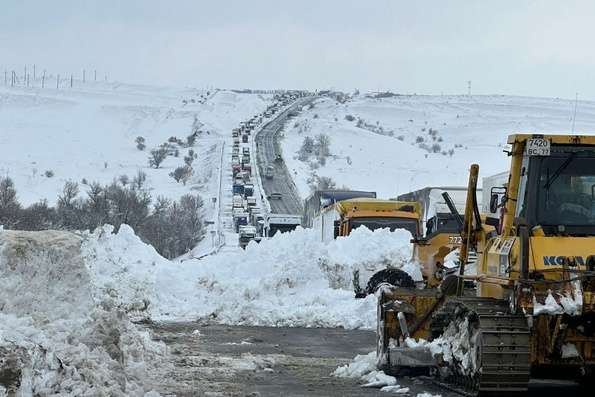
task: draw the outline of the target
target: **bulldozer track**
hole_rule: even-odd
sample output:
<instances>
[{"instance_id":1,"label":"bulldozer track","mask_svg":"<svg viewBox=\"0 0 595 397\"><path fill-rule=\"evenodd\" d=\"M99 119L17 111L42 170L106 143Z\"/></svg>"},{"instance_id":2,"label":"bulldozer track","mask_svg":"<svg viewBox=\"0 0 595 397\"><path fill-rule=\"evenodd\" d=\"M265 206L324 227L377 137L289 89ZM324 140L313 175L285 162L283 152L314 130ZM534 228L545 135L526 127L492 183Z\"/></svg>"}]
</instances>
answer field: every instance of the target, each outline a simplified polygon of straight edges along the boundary
<instances>
[{"instance_id":1,"label":"bulldozer track","mask_svg":"<svg viewBox=\"0 0 595 397\"><path fill-rule=\"evenodd\" d=\"M440 327L444 328L452 321L466 317L469 321L469 327L477 327L479 344L477 352L478 370L472 375L464 375L452 367L448 376L433 379L435 383L463 395L473 397L510 396L527 396L530 373L530 334L525 316L512 314L506 301L483 298L463 298L451 298L436 315L433 331L437 332Z\"/></svg>"}]
</instances>

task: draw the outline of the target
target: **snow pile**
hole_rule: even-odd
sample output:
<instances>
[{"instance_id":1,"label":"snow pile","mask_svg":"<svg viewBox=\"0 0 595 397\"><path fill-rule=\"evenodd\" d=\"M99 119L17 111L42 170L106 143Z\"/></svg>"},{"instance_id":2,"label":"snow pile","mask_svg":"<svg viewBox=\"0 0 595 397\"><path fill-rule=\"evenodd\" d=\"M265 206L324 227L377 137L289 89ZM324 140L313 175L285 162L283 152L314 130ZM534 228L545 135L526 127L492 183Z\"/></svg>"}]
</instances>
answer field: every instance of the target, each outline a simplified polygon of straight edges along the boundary
<instances>
[{"instance_id":1,"label":"snow pile","mask_svg":"<svg viewBox=\"0 0 595 397\"><path fill-rule=\"evenodd\" d=\"M358 355L354 358L352 362L346 365L337 368L332 374L333 376L343 378L359 378L374 371L376 371L377 367L376 360L376 352L371 352L365 355Z\"/></svg>"},{"instance_id":2,"label":"snow pile","mask_svg":"<svg viewBox=\"0 0 595 397\"><path fill-rule=\"evenodd\" d=\"M571 343L565 343L562 347L562 352L561 357L562 359L575 358L580 358L580 355L577 349L575 344Z\"/></svg>"},{"instance_id":3,"label":"snow pile","mask_svg":"<svg viewBox=\"0 0 595 397\"><path fill-rule=\"evenodd\" d=\"M391 376L387 375L382 371L377 370L376 359L376 352L371 352L366 355L357 355L351 363L337 368L331 375L340 378L350 378L359 379L364 383L361 387L374 387L378 388L391 387L398 387L396 378ZM384 390L389 392L389 389Z\"/></svg>"},{"instance_id":4,"label":"snow pile","mask_svg":"<svg viewBox=\"0 0 595 397\"><path fill-rule=\"evenodd\" d=\"M411 390L407 387L403 387L397 384L397 380L394 376L386 375L384 372L377 369L377 360L375 352L371 352L365 355L357 355L351 363L339 367L330 375L336 377L358 379L363 383L361 387L370 388L378 388L383 392L399 394L408 394ZM433 396L427 393L420 393L417 397L442 397L439 395Z\"/></svg>"},{"instance_id":5,"label":"snow pile","mask_svg":"<svg viewBox=\"0 0 595 397\"><path fill-rule=\"evenodd\" d=\"M553 295L551 290L549 291L544 303L545 304L540 303L534 295L533 300L533 315L536 316L543 314L553 315L565 313L573 316L580 315L582 311L582 293L580 281L575 281L571 283L573 288L573 292L567 292L563 294L557 293L559 297L559 303Z\"/></svg>"},{"instance_id":6,"label":"snow pile","mask_svg":"<svg viewBox=\"0 0 595 397\"><path fill-rule=\"evenodd\" d=\"M310 229L299 229L291 233L279 234L258 244L252 242L245 251L232 252L195 260L181 262L169 261L159 256L152 247L143 243L129 227L122 227L116 235L108 227L86 236L82 249L97 289L114 297L127 310L143 309L153 319L185 319L208 318L219 323L282 326L320 326L354 328L374 328L376 320L376 298L372 296L358 300L354 299L351 278L354 270L380 268L388 263L410 272L414 279L419 277L419 265L410 263L410 235L403 231L358 229L348 237L338 239L326 245L320 242L317 233Z\"/></svg>"},{"instance_id":7,"label":"snow pile","mask_svg":"<svg viewBox=\"0 0 595 397\"><path fill-rule=\"evenodd\" d=\"M4 388L19 395L48 395L58 393L67 396L105 395L120 396L142 396L146 394L145 386L148 374L147 361L159 362L159 357L165 354L165 346L151 342L149 334L137 331L123 311L119 310L109 299L95 300L92 292L91 277L80 254L81 239L74 234L54 231L34 232L1 231L0 236L0 277L3 281L3 287L0 291L0 372L8 375L1 379Z\"/></svg>"},{"instance_id":8,"label":"snow pile","mask_svg":"<svg viewBox=\"0 0 595 397\"><path fill-rule=\"evenodd\" d=\"M475 328L470 326L467 317L451 322L440 337L430 342L421 338L417 340L410 338L405 339L404 345L409 348L427 348L439 363L444 362L451 364L440 368L446 371L453 368L458 372L464 375L472 375L478 371L477 355L479 331Z\"/></svg>"}]
</instances>

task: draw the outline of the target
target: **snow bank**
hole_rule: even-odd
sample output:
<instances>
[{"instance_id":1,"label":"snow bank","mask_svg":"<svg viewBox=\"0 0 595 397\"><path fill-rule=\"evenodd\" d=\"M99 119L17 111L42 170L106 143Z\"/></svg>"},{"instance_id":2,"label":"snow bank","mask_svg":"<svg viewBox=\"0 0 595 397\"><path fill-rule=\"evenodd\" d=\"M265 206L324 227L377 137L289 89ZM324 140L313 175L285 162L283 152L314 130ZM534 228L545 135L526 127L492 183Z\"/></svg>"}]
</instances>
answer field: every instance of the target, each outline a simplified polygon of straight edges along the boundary
<instances>
[{"instance_id":1,"label":"snow bank","mask_svg":"<svg viewBox=\"0 0 595 397\"><path fill-rule=\"evenodd\" d=\"M225 253L200 260L169 261L159 256L152 247L143 243L129 227L123 226L116 235L108 227L86 236L82 250L97 290L116 299L125 310L143 312L155 320L208 318L220 323L253 325L364 328L374 328L376 319L376 298L372 296L359 300L354 299L351 281L353 270L375 270L387 265L403 268L415 278L420 278L419 266L408 261L411 256L410 235L406 231L370 230L360 228L348 237L338 239L328 244L321 243L313 230L299 229L291 233L277 234L274 238L250 244L245 251Z\"/></svg>"},{"instance_id":2,"label":"snow bank","mask_svg":"<svg viewBox=\"0 0 595 397\"><path fill-rule=\"evenodd\" d=\"M107 296L100 300L93 292L91 277L80 254L81 238L71 233L53 231L33 232L0 231L0 277L3 281L0 291L0 372L8 375L1 380L3 388L22 396L59 394L66 396L144 396L148 370L146 361L159 363L159 356L165 355L164 346L151 341L148 334L137 331L128 318Z\"/></svg>"}]
</instances>

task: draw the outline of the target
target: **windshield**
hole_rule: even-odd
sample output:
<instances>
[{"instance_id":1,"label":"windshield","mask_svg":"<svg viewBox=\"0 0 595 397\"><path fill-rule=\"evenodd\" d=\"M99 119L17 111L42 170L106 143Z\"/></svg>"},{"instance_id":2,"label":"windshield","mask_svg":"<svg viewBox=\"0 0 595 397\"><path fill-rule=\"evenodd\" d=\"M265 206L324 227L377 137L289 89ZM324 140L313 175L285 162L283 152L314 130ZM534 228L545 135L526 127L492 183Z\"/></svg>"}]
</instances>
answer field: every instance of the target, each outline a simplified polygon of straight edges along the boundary
<instances>
[{"instance_id":1,"label":"windshield","mask_svg":"<svg viewBox=\"0 0 595 397\"><path fill-rule=\"evenodd\" d=\"M554 226L558 225L573 226L595 226L595 151L578 151L573 153L562 153L549 157L541 158L538 174L538 184L536 188L536 224Z\"/></svg>"},{"instance_id":2,"label":"windshield","mask_svg":"<svg viewBox=\"0 0 595 397\"><path fill-rule=\"evenodd\" d=\"M352 218L351 225L352 230L357 228L363 225L367 227L368 229L373 230L384 228L388 228L392 231L399 229L404 229L409 231L413 236L417 236L417 220L405 218L395 218L391 217L387 218L375 217L367 217L365 218Z\"/></svg>"},{"instance_id":3,"label":"windshield","mask_svg":"<svg viewBox=\"0 0 595 397\"><path fill-rule=\"evenodd\" d=\"M440 233L459 233L459 226L453 214L440 213L435 216L429 219L426 223L426 236L428 236Z\"/></svg>"}]
</instances>

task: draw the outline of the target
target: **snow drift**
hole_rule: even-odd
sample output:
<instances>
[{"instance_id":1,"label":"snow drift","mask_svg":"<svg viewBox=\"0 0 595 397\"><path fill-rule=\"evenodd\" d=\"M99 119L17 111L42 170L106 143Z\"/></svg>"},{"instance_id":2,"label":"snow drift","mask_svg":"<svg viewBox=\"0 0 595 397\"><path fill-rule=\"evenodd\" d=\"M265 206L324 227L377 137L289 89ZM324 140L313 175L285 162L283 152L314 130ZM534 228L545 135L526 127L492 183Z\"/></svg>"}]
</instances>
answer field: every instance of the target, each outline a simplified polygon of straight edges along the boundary
<instances>
[{"instance_id":1,"label":"snow drift","mask_svg":"<svg viewBox=\"0 0 595 397\"><path fill-rule=\"evenodd\" d=\"M80 254L81 238L71 233L53 231L33 232L0 231L0 277L2 284L0 291L0 371L4 376L0 380L0 392L13 392L20 396L60 394L66 396L108 395L115 396L144 396L147 373L146 362L159 362L158 357L165 355L164 346L150 341L148 334L137 331L123 311L107 296L93 295L92 278Z\"/></svg>"},{"instance_id":2,"label":"snow drift","mask_svg":"<svg viewBox=\"0 0 595 397\"><path fill-rule=\"evenodd\" d=\"M152 247L143 243L128 226L124 226L116 233L108 226L86 237L82 247L83 255L89 267L97 293L110 295L125 309L157 320L174 319L210 319L219 323L248 325L368 328L375 327L375 296L355 300L351 280L354 269L371 272L389 265L407 270L416 280L421 277L418 265L409 262L411 255L410 234L405 231L378 230L373 232L364 228L358 229L348 237L338 239L327 245L320 242L313 230L299 229L291 233L280 234L259 244L251 243L246 250L212 256L201 260L169 261L158 255Z\"/></svg>"}]
</instances>

